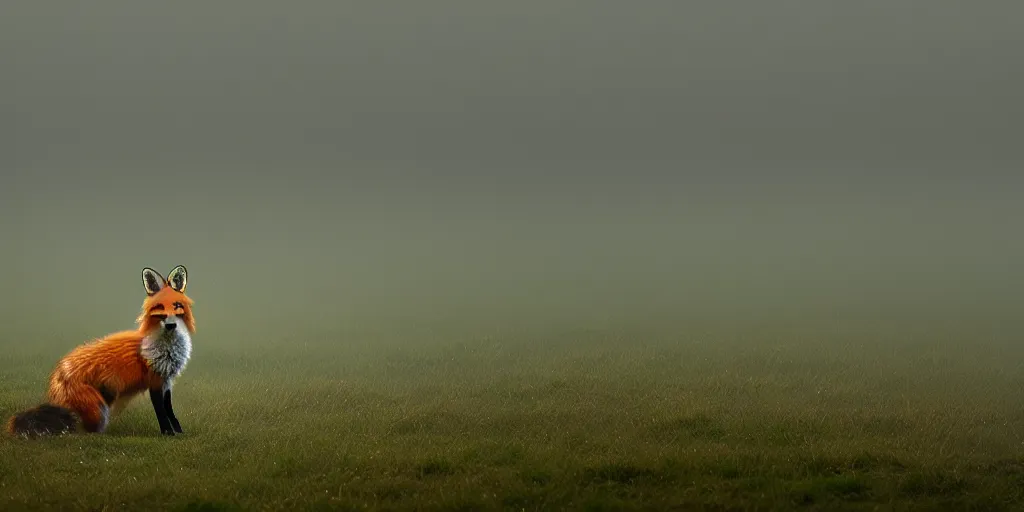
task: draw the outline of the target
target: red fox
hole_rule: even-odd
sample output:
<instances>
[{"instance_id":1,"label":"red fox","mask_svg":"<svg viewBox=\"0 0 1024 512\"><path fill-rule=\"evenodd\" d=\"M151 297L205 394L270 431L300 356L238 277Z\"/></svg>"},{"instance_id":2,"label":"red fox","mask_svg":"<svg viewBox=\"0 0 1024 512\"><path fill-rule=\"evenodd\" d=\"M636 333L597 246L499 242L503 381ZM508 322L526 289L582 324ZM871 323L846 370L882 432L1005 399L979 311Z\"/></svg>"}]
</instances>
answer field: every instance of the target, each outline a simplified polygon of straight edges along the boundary
<instances>
[{"instance_id":1,"label":"red fox","mask_svg":"<svg viewBox=\"0 0 1024 512\"><path fill-rule=\"evenodd\" d=\"M142 274L146 297L137 320L138 330L118 332L77 347L60 360L50 376L47 403L14 415L7 424L8 433L16 436L35 437L40 435L69 433L81 427L86 432L99 433L105 430L112 415L141 393L148 391L162 434L172 436L183 432L172 408L171 389L174 381L184 370L192 351L191 337L195 332L195 322L192 312L192 300L185 295L187 272L184 266L178 265L165 278L153 269L144 267Z\"/></svg>"}]
</instances>

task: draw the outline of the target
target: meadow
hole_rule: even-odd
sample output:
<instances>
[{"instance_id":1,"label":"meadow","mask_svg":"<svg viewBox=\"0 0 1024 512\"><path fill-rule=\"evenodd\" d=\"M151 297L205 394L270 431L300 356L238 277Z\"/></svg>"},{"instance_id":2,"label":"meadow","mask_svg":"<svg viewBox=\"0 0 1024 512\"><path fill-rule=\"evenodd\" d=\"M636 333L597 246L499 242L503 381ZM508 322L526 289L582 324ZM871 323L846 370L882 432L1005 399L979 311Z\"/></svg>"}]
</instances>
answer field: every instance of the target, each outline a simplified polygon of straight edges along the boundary
<instances>
[{"instance_id":1,"label":"meadow","mask_svg":"<svg viewBox=\"0 0 1024 512\"><path fill-rule=\"evenodd\" d=\"M465 335L437 333L382 338L367 334L334 339L312 335L288 340L256 339L230 344L197 341L194 358L176 388L175 407L186 434L162 438L148 400L140 399L114 420L105 435L77 435L36 441L0 439L0 510L351 510L543 510L547 509L872 510L998 510L1024 507L1024 375L1013 344L937 337L899 340L869 337L825 341L810 337L724 336L719 339L581 329ZM8 349L0 363L0 414L39 402L52 364L68 347L49 343Z\"/></svg>"}]
</instances>

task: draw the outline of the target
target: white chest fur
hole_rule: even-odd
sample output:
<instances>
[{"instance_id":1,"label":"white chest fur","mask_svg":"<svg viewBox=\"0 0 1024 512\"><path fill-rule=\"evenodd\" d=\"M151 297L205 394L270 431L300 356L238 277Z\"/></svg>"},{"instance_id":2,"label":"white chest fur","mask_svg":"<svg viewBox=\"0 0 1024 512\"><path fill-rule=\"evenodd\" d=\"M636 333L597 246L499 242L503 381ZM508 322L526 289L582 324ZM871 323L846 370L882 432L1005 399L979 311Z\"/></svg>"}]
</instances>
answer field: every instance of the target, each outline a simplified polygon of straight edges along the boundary
<instances>
[{"instance_id":1,"label":"white chest fur","mask_svg":"<svg viewBox=\"0 0 1024 512\"><path fill-rule=\"evenodd\" d=\"M192 348L190 336L186 330L181 327L172 331L159 329L143 339L141 346L141 354L149 363L152 370L169 382L181 374L189 360Z\"/></svg>"}]
</instances>

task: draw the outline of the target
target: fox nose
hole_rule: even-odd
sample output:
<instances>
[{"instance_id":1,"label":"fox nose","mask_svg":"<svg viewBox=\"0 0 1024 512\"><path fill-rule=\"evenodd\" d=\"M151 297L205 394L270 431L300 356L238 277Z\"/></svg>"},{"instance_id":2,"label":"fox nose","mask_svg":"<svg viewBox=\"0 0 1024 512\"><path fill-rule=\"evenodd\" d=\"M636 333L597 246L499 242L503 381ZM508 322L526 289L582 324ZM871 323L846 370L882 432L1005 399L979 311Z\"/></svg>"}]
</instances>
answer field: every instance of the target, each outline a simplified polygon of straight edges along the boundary
<instances>
[{"instance_id":1,"label":"fox nose","mask_svg":"<svg viewBox=\"0 0 1024 512\"><path fill-rule=\"evenodd\" d=\"M164 327L167 331L171 331L175 329L176 328L176 324L174 323L166 323L165 322Z\"/></svg>"}]
</instances>

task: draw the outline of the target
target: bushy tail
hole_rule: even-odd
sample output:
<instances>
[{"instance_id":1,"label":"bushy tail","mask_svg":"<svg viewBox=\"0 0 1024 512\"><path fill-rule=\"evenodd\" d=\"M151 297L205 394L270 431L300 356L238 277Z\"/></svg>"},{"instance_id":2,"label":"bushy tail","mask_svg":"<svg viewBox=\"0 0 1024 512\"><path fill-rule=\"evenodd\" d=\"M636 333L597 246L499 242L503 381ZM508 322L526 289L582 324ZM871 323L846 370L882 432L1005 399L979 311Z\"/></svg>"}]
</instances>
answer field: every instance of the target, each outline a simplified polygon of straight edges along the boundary
<instances>
[{"instance_id":1,"label":"bushy tail","mask_svg":"<svg viewBox=\"0 0 1024 512\"><path fill-rule=\"evenodd\" d=\"M44 404L19 413L10 418L7 425L7 430L12 436L37 437L47 435L58 435L72 432L76 430L78 421L77 415L70 409L50 404Z\"/></svg>"}]
</instances>

